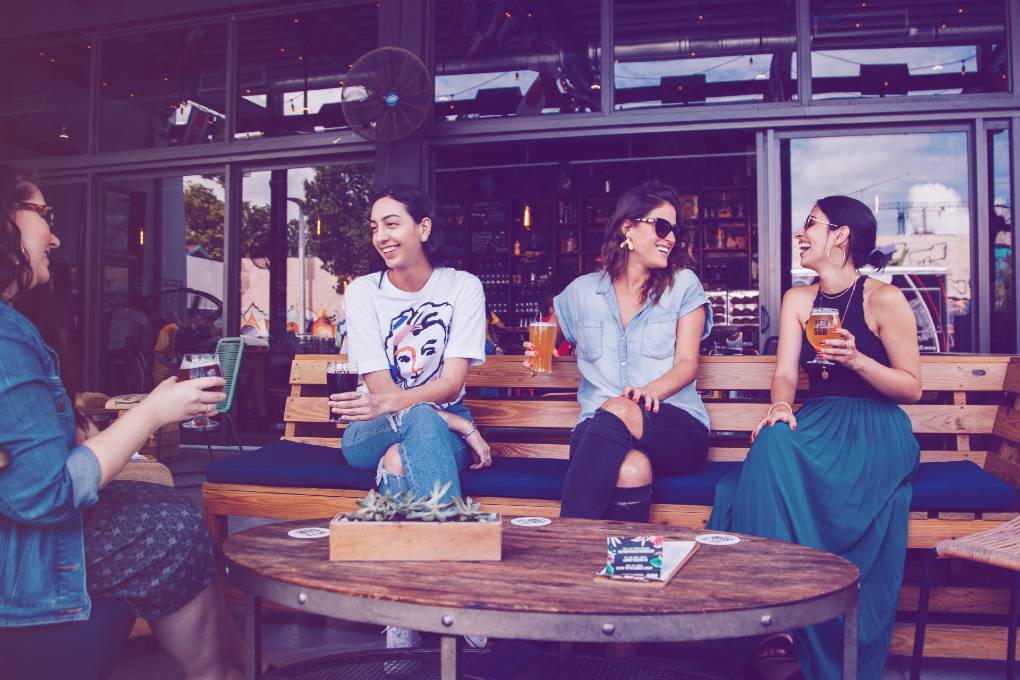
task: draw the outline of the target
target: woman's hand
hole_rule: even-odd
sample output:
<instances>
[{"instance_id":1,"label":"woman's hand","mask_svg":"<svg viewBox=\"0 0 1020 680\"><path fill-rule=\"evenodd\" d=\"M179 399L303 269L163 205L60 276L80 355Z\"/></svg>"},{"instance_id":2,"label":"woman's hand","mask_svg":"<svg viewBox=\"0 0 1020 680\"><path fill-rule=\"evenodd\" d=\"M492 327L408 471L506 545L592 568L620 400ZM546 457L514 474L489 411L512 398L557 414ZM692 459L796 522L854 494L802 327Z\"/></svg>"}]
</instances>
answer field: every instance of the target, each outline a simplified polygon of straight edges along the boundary
<instances>
[{"instance_id":1,"label":"woman's hand","mask_svg":"<svg viewBox=\"0 0 1020 680\"><path fill-rule=\"evenodd\" d=\"M648 390L647 387L637 387L626 385L620 396L628 398L640 406L641 400L644 399L644 410L658 414L660 405L659 399Z\"/></svg>"},{"instance_id":2,"label":"woman's hand","mask_svg":"<svg viewBox=\"0 0 1020 680\"><path fill-rule=\"evenodd\" d=\"M370 420L393 411L388 406L388 393L354 392L347 392L329 395L329 410L334 414L340 416L341 420L346 422Z\"/></svg>"},{"instance_id":3,"label":"woman's hand","mask_svg":"<svg viewBox=\"0 0 1020 680\"><path fill-rule=\"evenodd\" d=\"M762 429L767 426L770 427L774 425L778 422L786 422L792 430L796 431L797 427L797 420L795 415L790 407L784 403L777 402L770 410L769 414L760 420L750 436L750 443L753 443L755 439Z\"/></svg>"},{"instance_id":4,"label":"woman's hand","mask_svg":"<svg viewBox=\"0 0 1020 680\"><path fill-rule=\"evenodd\" d=\"M492 458L490 446L484 439L476 427L472 424L472 431L464 439L465 443L471 450L476 462L471 465L469 469L480 469L490 466L492 462Z\"/></svg>"},{"instance_id":5,"label":"woman's hand","mask_svg":"<svg viewBox=\"0 0 1020 680\"><path fill-rule=\"evenodd\" d=\"M827 340L823 342L824 350L818 354L820 358L842 365L854 371L863 355L856 348L855 337L850 331L844 328L838 328L833 331L842 337L836 340Z\"/></svg>"},{"instance_id":6,"label":"woman's hand","mask_svg":"<svg viewBox=\"0 0 1020 680\"><path fill-rule=\"evenodd\" d=\"M222 391L225 381L222 377L205 377L179 381L174 376L163 381L148 395L142 401L137 408L143 408L150 413L159 427L174 422L179 422L198 417L209 417L217 415L216 404L226 399L226 394Z\"/></svg>"}]
</instances>

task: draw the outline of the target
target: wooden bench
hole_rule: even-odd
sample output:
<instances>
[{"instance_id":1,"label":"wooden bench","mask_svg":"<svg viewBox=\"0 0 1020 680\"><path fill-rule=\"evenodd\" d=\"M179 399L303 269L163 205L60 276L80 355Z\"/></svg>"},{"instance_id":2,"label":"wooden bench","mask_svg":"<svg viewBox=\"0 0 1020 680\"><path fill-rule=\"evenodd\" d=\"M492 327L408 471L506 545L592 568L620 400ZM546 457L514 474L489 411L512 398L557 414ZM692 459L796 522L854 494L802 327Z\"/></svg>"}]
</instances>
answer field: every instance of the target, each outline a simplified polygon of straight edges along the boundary
<instances>
[{"instance_id":1,"label":"wooden bench","mask_svg":"<svg viewBox=\"0 0 1020 680\"><path fill-rule=\"evenodd\" d=\"M923 470L951 470L947 490L928 489L929 507L910 512L909 548L931 548L939 541L990 528L1016 516L1016 488L1020 488L1020 357L977 355L930 355L922 357L924 398L920 404L904 406L922 446L922 463L956 463L954 467L922 466ZM580 378L573 359L556 360L551 373L532 376L522 365L520 356L493 356L483 365L469 370L467 404L498 458L492 469L464 474L464 490L488 509L514 515L558 516L559 504L545 482L545 494L475 495L471 488L489 488L501 468L539 465L564 471L568 454L568 434L579 413L574 397ZM205 515L215 539L225 539L228 515L294 519L326 517L352 508L370 484L375 471L363 471L356 488L322 488L313 473L311 482L295 485L294 470L280 469L281 486L271 468L253 469L260 451L211 465L203 492ZM698 380L712 422L713 440L706 469L719 470L737 464L746 457L748 432L767 411L774 356L703 357ZM291 375L292 395L285 406L285 440L321 447L338 469L345 467L339 454L339 432L326 421L325 363L337 356L300 355L293 362ZM962 633L969 644L951 638L958 633L950 624L930 624L926 649L930 656L1005 657L1005 628L994 626ZM1004 611L1005 591L961 586L936 589L930 610L941 611ZM709 516L712 495L696 504L656 502L652 508L652 521L678 526L703 527ZM957 472L962 486L976 474L1010 496L1006 507L981 507L982 499L961 502L952 488ZM898 623L893 653L909 654L913 626ZM917 589L908 569L900 605L906 612L916 608ZM513 459L548 459L543 463L514 463ZM497 388L498 396L481 396L485 388ZM297 444L285 444L286 451L298 452ZM259 483L239 483L237 479L261 479ZM288 455L282 448L276 458ZM915 501L921 487L915 484Z\"/></svg>"}]
</instances>

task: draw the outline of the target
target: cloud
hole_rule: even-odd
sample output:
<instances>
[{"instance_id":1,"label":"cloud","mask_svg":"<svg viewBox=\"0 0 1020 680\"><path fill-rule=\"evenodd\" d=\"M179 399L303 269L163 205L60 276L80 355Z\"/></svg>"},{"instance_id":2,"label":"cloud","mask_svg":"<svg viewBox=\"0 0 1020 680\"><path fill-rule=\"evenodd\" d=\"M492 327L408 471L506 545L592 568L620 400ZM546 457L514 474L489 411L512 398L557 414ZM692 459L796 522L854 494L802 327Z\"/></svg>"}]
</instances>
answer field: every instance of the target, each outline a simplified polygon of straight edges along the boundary
<instances>
[{"instance_id":1,"label":"cloud","mask_svg":"<svg viewBox=\"0 0 1020 680\"><path fill-rule=\"evenodd\" d=\"M962 198L956 190L941 183L932 182L912 185L907 194L907 202L919 206L907 213L908 233L961 234L969 233L970 218L968 207L950 207L962 203Z\"/></svg>"}]
</instances>

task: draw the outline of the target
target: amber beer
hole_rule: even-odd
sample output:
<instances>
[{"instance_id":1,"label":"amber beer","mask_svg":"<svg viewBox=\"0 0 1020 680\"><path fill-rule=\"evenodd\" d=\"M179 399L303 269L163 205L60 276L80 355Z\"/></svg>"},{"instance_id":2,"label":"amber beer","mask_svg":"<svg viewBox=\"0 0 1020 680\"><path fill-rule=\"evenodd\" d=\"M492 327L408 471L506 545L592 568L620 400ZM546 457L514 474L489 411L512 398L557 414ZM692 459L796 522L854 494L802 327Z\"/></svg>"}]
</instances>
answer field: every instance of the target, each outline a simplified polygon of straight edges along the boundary
<instances>
[{"instance_id":1,"label":"amber beer","mask_svg":"<svg viewBox=\"0 0 1020 680\"><path fill-rule=\"evenodd\" d=\"M837 340L842 338L834 332L840 328L840 317L837 309L816 307L812 311L806 326L806 333L808 340L817 352L822 352L826 347L822 344L827 340ZM809 363L821 363L828 364L832 362L816 359Z\"/></svg>"},{"instance_id":2,"label":"amber beer","mask_svg":"<svg viewBox=\"0 0 1020 680\"><path fill-rule=\"evenodd\" d=\"M358 383L358 365L353 362L331 362L326 363L326 375L330 395L356 391ZM330 408L328 414L330 422L337 423L341 422L340 416L335 415Z\"/></svg>"},{"instance_id":3,"label":"amber beer","mask_svg":"<svg viewBox=\"0 0 1020 680\"><path fill-rule=\"evenodd\" d=\"M537 355L531 357L532 370L538 373L551 372L552 357L556 334L556 325L551 322L532 322L529 326L529 339Z\"/></svg>"},{"instance_id":4,"label":"amber beer","mask_svg":"<svg viewBox=\"0 0 1020 680\"><path fill-rule=\"evenodd\" d=\"M222 377L221 368L216 354L184 354L177 376L179 382L196 378L207 377ZM207 429L217 426L207 416L200 416L184 422L183 426L190 429Z\"/></svg>"}]
</instances>

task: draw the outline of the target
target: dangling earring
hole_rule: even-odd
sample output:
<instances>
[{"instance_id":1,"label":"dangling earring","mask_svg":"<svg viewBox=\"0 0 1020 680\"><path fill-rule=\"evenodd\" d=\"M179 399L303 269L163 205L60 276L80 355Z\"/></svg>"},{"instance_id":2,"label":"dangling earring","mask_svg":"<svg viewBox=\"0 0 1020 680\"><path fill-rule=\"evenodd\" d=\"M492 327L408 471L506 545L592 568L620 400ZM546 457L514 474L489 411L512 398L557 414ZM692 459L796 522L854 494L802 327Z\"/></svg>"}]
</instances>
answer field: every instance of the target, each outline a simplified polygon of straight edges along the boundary
<instances>
[{"instance_id":1,"label":"dangling earring","mask_svg":"<svg viewBox=\"0 0 1020 680\"><path fill-rule=\"evenodd\" d=\"M634 251L634 246L633 242L627 234L624 240L620 243L619 248L625 248L630 251Z\"/></svg>"},{"instance_id":2,"label":"dangling earring","mask_svg":"<svg viewBox=\"0 0 1020 680\"><path fill-rule=\"evenodd\" d=\"M841 268L847 264L848 258L848 253L845 248L833 245L826 251L826 256L830 263L836 266ZM843 252L843 256L842 261L838 263L832 260L831 255L831 251L835 248L837 248Z\"/></svg>"},{"instance_id":3,"label":"dangling earring","mask_svg":"<svg viewBox=\"0 0 1020 680\"><path fill-rule=\"evenodd\" d=\"M28 254L23 244L20 244L20 248L22 256L21 258L23 262L28 260Z\"/></svg>"}]
</instances>

